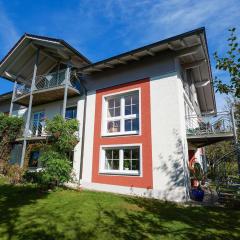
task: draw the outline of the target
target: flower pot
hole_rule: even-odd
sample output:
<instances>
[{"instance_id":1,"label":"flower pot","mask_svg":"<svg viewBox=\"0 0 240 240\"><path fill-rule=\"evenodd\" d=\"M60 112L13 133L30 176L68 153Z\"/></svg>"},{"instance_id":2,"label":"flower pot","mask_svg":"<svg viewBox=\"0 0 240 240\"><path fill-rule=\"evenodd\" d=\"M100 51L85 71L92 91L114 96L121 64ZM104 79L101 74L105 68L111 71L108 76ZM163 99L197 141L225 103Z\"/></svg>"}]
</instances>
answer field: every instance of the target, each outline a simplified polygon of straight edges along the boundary
<instances>
[{"instance_id":1,"label":"flower pot","mask_svg":"<svg viewBox=\"0 0 240 240\"><path fill-rule=\"evenodd\" d=\"M192 192L193 200L202 202L204 198L204 191L202 189L196 188L198 189L192 189Z\"/></svg>"}]
</instances>

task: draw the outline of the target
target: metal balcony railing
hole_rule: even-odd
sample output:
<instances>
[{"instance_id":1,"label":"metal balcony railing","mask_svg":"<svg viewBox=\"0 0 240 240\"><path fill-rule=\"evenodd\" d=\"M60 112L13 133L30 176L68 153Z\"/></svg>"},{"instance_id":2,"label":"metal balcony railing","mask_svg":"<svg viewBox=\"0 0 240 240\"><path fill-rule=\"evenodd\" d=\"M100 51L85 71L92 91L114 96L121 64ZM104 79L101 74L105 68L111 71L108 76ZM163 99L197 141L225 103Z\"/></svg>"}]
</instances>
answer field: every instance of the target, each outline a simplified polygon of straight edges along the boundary
<instances>
[{"instance_id":1,"label":"metal balcony railing","mask_svg":"<svg viewBox=\"0 0 240 240\"><path fill-rule=\"evenodd\" d=\"M35 82L34 91L38 91L46 89L56 88L57 87L62 86L65 84L66 74L66 69L60 71L51 73L44 75L40 75L36 76ZM29 85L23 84L17 84L16 89L15 95L15 99L27 94L30 93L31 83L31 81L29 81ZM76 76L73 72L70 72L70 81L68 82L68 86L69 86L76 89L80 92L80 84Z\"/></svg>"},{"instance_id":2,"label":"metal balcony railing","mask_svg":"<svg viewBox=\"0 0 240 240\"><path fill-rule=\"evenodd\" d=\"M46 122L44 121L40 121L42 122L33 122L32 127L32 128L29 132L31 137L44 136L48 135L47 134L45 130Z\"/></svg>"},{"instance_id":3,"label":"metal balcony railing","mask_svg":"<svg viewBox=\"0 0 240 240\"><path fill-rule=\"evenodd\" d=\"M227 112L220 112L215 115L197 116L186 116L186 127L187 135L191 135L195 136L202 135L211 135L223 133L233 133L233 125L231 113Z\"/></svg>"}]
</instances>

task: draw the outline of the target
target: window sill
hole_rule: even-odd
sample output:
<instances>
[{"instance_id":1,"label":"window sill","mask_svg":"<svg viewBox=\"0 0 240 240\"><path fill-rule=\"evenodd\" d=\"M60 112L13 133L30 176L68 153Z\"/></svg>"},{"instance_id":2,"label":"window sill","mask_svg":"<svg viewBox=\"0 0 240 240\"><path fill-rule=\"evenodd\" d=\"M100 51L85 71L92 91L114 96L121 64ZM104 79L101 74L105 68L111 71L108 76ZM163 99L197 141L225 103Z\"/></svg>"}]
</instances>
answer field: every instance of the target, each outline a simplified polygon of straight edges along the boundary
<instances>
[{"instance_id":1,"label":"window sill","mask_svg":"<svg viewBox=\"0 0 240 240\"><path fill-rule=\"evenodd\" d=\"M104 133L100 136L104 137L108 137L121 136L137 135L140 135L140 132L138 131L130 131L132 132L117 133Z\"/></svg>"},{"instance_id":2,"label":"window sill","mask_svg":"<svg viewBox=\"0 0 240 240\"><path fill-rule=\"evenodd\" d=\"M100 171L99 174L102 175L113 175L117 176L115 175L124 176L138 176L138 177L140 176L140 172L129 172L125 171L127 172L123 172L115 171L117 172L113 171Z\"/></svg>"}]
</instances>

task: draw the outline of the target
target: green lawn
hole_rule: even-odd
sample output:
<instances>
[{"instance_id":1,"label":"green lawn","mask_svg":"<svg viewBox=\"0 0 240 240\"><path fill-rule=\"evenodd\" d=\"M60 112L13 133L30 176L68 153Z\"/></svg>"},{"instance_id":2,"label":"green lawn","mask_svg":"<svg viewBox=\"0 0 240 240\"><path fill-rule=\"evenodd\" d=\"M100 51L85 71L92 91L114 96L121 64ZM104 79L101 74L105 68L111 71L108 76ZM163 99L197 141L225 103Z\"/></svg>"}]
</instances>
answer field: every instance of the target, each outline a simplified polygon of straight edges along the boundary
<instances>
[{"instance_id":1,"label":"green lawn","mask_svg":"<svg viewBox=\"0 0 240 240\"><path fill-rule=\"evenodd\" d=\"M234 210L219 208L193 207L185 207L169 203L152 200L122 196L100 192L64 190L60 189L52 192L44 193L33 186L11 186L0 179L0 240L5 239L12 240L17 239L30 240L55 239L59 240L64 239L112 239L208 239L240 239L240 210Z\"/></svg>"}]
</instances>

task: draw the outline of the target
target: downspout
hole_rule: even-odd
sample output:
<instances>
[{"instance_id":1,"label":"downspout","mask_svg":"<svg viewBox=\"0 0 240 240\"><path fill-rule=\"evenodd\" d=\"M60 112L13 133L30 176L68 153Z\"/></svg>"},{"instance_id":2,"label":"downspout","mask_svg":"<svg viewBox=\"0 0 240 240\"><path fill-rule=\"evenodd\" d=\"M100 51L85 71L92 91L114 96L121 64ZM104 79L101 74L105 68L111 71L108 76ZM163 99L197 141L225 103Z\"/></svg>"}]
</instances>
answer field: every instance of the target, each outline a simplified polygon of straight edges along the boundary
<instances>
[{"instance_id":1,"label":"downspout","mask_svg":"<svg viewBox=\"0 0 240 240\"><path fill-rule=\"evenodd\" d=\"M80 186L80 180L82 176L83 157L84 155L85 137L84 139L85 133L86 114L87 100L87 90L85 86L84 85L80 79L80 83L83 88L84 92L84 103L83 120L82 135L81 140L82 138L81 147L81 155L79 171L79 178L78 183Z\"/></svg>"}]
</instances>

